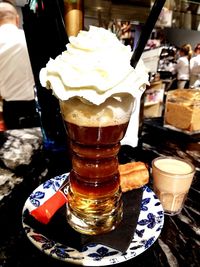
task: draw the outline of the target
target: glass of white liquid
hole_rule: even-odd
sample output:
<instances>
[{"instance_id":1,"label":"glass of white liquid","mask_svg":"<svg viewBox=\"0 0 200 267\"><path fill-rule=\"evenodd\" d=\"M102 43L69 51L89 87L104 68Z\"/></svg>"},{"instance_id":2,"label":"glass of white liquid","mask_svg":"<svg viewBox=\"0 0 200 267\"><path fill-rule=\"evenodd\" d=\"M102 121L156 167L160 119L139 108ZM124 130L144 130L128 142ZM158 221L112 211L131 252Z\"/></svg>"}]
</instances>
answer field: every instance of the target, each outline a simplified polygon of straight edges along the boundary
<instances>
[{"instance_id":1,"label":"glass of white liquid","mask_svg":"<svg viewBox=\"0 0 200 267\"><path fill-rule=\"evenodd\" d=\"M195 167L189 162L183 159L174 157L161 156L156 158L152 162L153 188L155 193L161 202L164 210L165 214L170 215L175 215L180 213L182 209L189 190L195 173Z\"/></svg>"}]
</instances>

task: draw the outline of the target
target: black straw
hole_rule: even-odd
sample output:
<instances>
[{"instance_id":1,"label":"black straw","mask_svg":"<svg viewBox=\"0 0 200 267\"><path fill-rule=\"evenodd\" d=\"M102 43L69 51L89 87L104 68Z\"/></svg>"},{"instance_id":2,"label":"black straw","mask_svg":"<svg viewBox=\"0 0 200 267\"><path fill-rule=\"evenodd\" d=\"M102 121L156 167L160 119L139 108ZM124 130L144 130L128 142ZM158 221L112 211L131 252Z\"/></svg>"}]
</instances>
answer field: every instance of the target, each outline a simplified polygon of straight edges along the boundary
<instances>
[{"instance_id":1,"label":"black straw","mask_svg":"<svg viewBox=\"0 0 200 267\"><path fill-rule=\"evenodd\" d=\"M138 41L135 49L133 54L131 58L131 66L135 68L143 52L148 40L151 33L159 16L162 9L165 3L165 0L155 0L154 4L146 21L145 25L144 25Z\"/></svg>"}]
</instances>

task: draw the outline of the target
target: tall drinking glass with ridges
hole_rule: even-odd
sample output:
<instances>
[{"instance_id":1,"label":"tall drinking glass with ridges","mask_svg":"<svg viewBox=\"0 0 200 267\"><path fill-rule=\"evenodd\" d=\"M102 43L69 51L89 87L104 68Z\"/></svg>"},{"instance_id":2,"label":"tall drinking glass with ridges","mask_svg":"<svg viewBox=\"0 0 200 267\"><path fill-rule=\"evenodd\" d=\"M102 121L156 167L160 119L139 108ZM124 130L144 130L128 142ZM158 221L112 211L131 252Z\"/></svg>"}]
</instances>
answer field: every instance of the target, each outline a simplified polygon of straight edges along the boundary
<instances>
[{"instance_id":1,"label":"tall drinking glass with ridges","mask_svg":"<svg viewBox=\"0 0 200 267\"><path fill-rule=\"evenodd\" d=\"M77 37L71 36L66 50L59 56L55 60L51 59L47 64L45 68L41 70L40 77L41 83L48 88L53 89L53 92L60 102L61 111L66 127L66 133L70 139L72 160L72 169L69 176L70 183L69 186L67 210L67 221L74 229L82 233L92 235L108 232L116 228L123 218L123 207L118 168L118 154L120 147L120 142L123 138L126 132L131 117L135 109L137 103L148 82L148 75L142 63L138 63L136 70L130 64L130 60L132 53L131 48L122 44L113 33L102 28L91 26L89 31L80 31ZM134 127L139 127L137 122Z\"/></svg>"}]
</instances>

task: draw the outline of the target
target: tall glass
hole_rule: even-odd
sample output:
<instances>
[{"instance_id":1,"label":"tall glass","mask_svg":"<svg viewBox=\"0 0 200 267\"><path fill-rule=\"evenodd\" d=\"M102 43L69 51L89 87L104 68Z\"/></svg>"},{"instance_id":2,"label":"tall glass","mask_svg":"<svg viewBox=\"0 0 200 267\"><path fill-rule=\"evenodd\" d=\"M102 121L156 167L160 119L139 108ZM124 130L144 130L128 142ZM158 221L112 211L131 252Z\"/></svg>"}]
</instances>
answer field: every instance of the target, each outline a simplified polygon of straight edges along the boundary
<instances>
[{"instance_id":1,"label":"tall glass","mask_svg":"<svg viewBox=\"0 0 200 267\"><path fill-rule=\"evenodd\" d=\"M132 111L134 103L134 98L129 94L121 94L117 96L108 98L105 102L99 105L95 105L87 101L77 97L64 101L60 101L61 112L66 126L67 133L71 142L72 158L72 169L69 176L70 183L68 194L67 221L76 231L86 234L93 235L111 231L116 228L122 219L123 213L123 205L121 197L121 193L118 168L118 154L120 147L120 140L124 137Z\"/></svg>"}]
</instances>

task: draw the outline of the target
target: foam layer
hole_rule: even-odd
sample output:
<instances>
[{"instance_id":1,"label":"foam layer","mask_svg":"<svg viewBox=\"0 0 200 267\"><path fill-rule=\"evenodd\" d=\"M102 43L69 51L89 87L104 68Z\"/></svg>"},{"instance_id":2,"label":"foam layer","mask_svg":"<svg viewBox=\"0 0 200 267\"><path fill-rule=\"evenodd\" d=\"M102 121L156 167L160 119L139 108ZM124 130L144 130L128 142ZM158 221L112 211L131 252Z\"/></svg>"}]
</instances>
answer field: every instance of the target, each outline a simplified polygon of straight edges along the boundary
<instances>
[{"instance_id":1,"label":"foam layer","mask_svg":"<svg viewBox=\"0 0 200 267\"><path fill-rule=\"evenodd\" d=\"M120 94L109 98L103 103L99 105L94 105L82 99L77 98L77 97L70 99L66 101L61 101L60 104L62 113L65 120L80 126L87 126L91 127L98 126L108 126L121 124L125 123L129 121L132 110L134 104L134 100L132 96L128 94Z\"/></svg>"},{"instance_id":2,"label":"foam layer","mask_svg":"<svg viewBox=\"0 0 200 267\"><path fill-rule=\"evenodd\" d=\"M52 89L56 97L61 100L67 100L72 97L76 96L81 97L97 105L102 103L109 97L114 94L127 92L136 97L136 90L144 90L144 85L148 83L148 73L141 60L137 65L137 69L131 68L130 61L132 54L131 47L123 45L114 34L109 31L102 28L91 26L89 31L80 31L77 37L73 36L69 38L70 43L67 46L67 50L65 51L55 59L50 59L45 68L40 71L40 81L42 85L48 89Z\"/></svg>"},{"instance_id":3,"label":"foam layer","mask_svg":"<svg viewBox=\"0 0 200 267\"><path fill-rule=\"evenodd\" d=\"M179 160L173 159L160 159L155 162L155 166L161 170L172 174L187 174L191 173L193 169L192 168L188 163Z\"/></svg>"}]
</instances>

